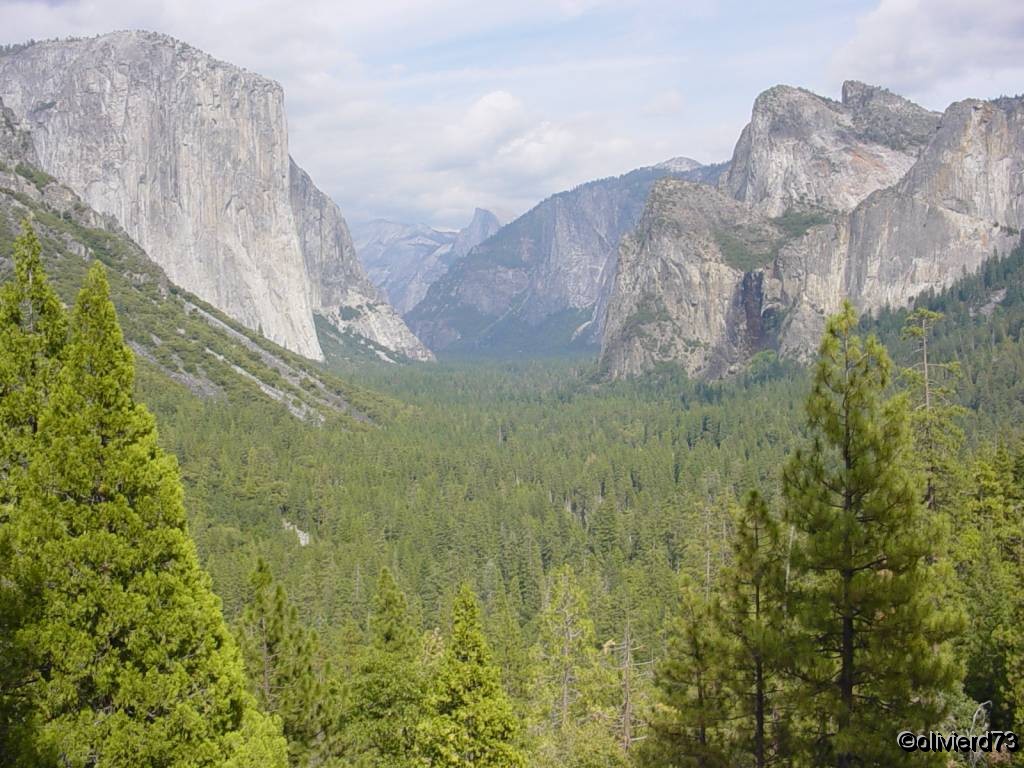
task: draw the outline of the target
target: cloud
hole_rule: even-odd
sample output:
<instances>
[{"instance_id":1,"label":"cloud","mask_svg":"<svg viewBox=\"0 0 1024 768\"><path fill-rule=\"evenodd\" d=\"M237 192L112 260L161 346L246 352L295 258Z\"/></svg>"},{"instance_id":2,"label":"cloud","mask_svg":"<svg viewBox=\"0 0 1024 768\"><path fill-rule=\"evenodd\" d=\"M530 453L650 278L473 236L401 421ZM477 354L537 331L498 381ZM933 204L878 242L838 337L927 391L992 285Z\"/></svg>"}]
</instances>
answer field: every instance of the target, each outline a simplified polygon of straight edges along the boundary
<instances>
[{"instance_id":1,"label":"cloud","mask_svg":"<svg viewBox=\"0 0 1024 768\"><path fill-rule=\"evenodd\" d=\"M517 215L547 195L592 178L621 172L689 149L673 125L646 126L642 103L671 90L682 59L673 39L637 45L636 37L673 19L707 16L709 0L500 0L480 4L474 0L307 0L298 4L290 0L165 0L160 2L132 0L0 0L0 42L92 34L127 28L152 29L170 34L222 59L280 80L285 89L291 152L351 218L390 216L456 226L463 224L478 205Z\"/></svg>"},{"instance_id":2,"label":"cloud","mask_svg":"<svg viewBox=\"0 0 1024 768\"><path fill-rule=\"evenodd\" d=\"M645 114L655 117L672 117L677 116L682 112L685 102L683 95L679 90L673 88L658 93L643 106Z\"/></svg>"},{"instance_id":3,"label":"cloud","mask_svg":"<svg viewBox=\"0 0 1024 768\"><path fill-rule=\"evenodd\" d=\"M882 0L875 8L858 19L852 39L838 50L831 64L832 73L840 77L852 77L883 85L917 99L931 107L941 109L954 100L968 96L987 97L1024 91L1024 5L1018 0Z\"/></svg>"},{"instance_id":4,"label":"cloud","mask_svg":"<svg viewBox=\"0 0 1024 768\"><path fill-rule=\"evenodd\" d=\"M492 208L507 218L568 187L682 154L710 162L728 158L758 92L781 81L836 96L841 79L853 77L880 83L939 108L954 98L1019 90L1024 80L1024 10L1018 1L850 0L839 5L807 0L760 4L729 0L302 0L0 0L0 43L135 28L154 29L175 36L215 56L276 79L284 85L291 153L352 220L383 217L448 226L464 225L476 206Z\"/></svg>"}]
</instances>

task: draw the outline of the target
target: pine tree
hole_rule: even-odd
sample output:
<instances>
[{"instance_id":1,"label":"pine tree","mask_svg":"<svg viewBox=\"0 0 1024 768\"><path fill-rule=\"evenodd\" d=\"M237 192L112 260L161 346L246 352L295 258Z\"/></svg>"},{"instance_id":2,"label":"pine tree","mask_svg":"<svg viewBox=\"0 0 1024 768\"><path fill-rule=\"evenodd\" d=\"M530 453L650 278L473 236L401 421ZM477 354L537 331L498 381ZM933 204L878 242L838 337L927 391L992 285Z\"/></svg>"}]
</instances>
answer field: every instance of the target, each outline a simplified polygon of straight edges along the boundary
<instances>
[{"instance_id":1,"label":"pine tree","mask_svg":"<svg viewBox=\"0 0 1024 768\"><path fill-rule=\"evenodd\" d=\"M782 475L786 521L796 533L791 560L793 577L790 604L797 622L795 670L801 680L800 705L807 720L819 723L814 760L842 767L896 763L903 757L891 742L892 722L914 730L937 726L959 672L950 657L948 642L958 628L957 616L945 613L938 602L944 590L931 563L939 551L936 532L921 502L921 487L913 470L905 398L884 399L892 368L886 351L873 336L863 340L855 334L856 314L848 302L841 313L828 321L806 408L813 443L796 452Z\"/></svg>"},{"instance_id":2,"label":"pine tree","mask_svg":"<svg viewBox=\"0 0 1024 768\"><path fill-rule=\"evenodd\" d=\"M724 734L730 715L731 702L725 690L724 648L713 622L714 607L703 596L703 591L687 579L681 587L679 607L668 627L667 653L656 669L655 680L658 696L649 718L650 733L640 750L643 765L677 768L725 768L729 765L728 748Z\"/></svg>"},{"instance_id":3,"label":"pine tree","mask_svg":"<svg viewBox=\"0 0 1024 768\"><path fill-rule=\"evenodd\" d=\"M493 611L487 618L487 635L490 639L496 663L501 671L503 686L516 705L517 711L521 709L526 698L530 672L529 654L519 616L521 604L511 596L519 594L518 583L514 576L508 589L503 588L495 603Z\"/></svg>"},{"instance_id":4,"label":"pine tree","mask_svg":"<svg viewBox=\"0 0 1024 768\"><path fill-rule=\"evenodd\" d=\"M373 599L369 623L369 645L361 650L348 691L349 705L344 716L346 753L360 765L384 766L396 768L413 765L416 727L422 712L424 689L423 675L420 665L420 644L418 635L410 619L405 598L389 569L383 568L381 572Z\"/></svg>"},{"instance_id":5,"label":"pine tree","mask_svg":"<svg viewBox=\"0 0 1024 768\"><path fill-rule=\"evenodd\" d=\"M1021 721L1019 713L1024 710L1024 634L1020 630L1024 609L1019 587L1024 577L1024 510L1019 499L1011 461L997 450L982 448L968 469L970 480L953 520L954 548L961 602L970 609L971 623L961 642L960 650L966 662L965 690L974 700L991 702L990 716L994 728L1013 728Z\"/></svg>"},{"instance_id":6,"label":"pine tree","mask_svg":"<svg viewBox=\"0 0 1024 768\"><path fill-rule=\"evenodd\" d=\"M788 714L783 698L783 669L790 652L786 642L786 611L784 585L784 557L779 526L761 495L751 492L741 513L732 547L732 563L723 576L723 594L714 611L714 621L727 653L722 661L726 665L725 686L735 711L732 717L732 752L749 758L754 768L764 768L789 757Z\"/></svg>"},{"instance_id":7,"label":"pine tree","mask_svg":"<svg viewBox=\"0 0 1024 768\"><path fill-rule=\"evenodd\" d=\"M290 603L283 586L275 582L266 563L260 559L250 579L251 595L241 620L238 634L244 662L257 702L262 710L280 717L288 743L292 764L300 766L317 763L323 748L325 722L330 714L320 666L319 640L316 633L303 627L299 621L296 607Z\"/></svg>"},{"instance_id":8,"label":"pine tree","mask_svg":"<svg viewBox=\"0 0 1024 768\"><path fill-rule=\"evenodd\" d=\"M133 400L134 366L117 322L103 267L97 263L91 268L74 307L64 363L40 420L30 457L28 492L18 501L25 525L19 526L17 546L23 556L39 570L39 613L18 634L34 650L39 672L29 689L40 720L37 737L41 746L65 766L284 766L284 744L273 721L258 713L245 690L240 658L187 532L176 462L158 448L153 417Z\"/></svg>"},{"instance_id":9,"label":"pine tree","mask_svg":"<svg viewBox=\"0 0 1024 768\"><path fill-rule=\"evenodd\" d=\"M919 307L908 316L902 332L903 336L914 341L917 360L900 374L908 384L913 401L910 422L915 451L914 455L925 476L924 504L931 511L949 512L959 475L958 455L965 436L957 421L966 413L964 409L953 401L954 390L952 383L961 375L958 362L938 362L929 346L934 327L943 319L943 314Z\"/></svg>"},{"instance_id":10,"label":"pine tree","mask_svg":"<svg viewBox=\"0 0 1024 768\"><path fill-rule=\"evenodd\" d=\"M9 760L29 765L34 718L26 692L33 673L32 649L17 641L19 630L38 607L33 563L24 558L16 558L15 540L16 528L23 523L19 498L25 488L28 459L42 411L59 368L67 333L67 319L60 302L50 286L42 266L41 245L28 219L13 247L14 277L0 288L0 748L0 767ZM14 570L18 561L24 567Z\"/></svg>"},{"instance_id":11,"label":"pine tree","mask_svg":"<svg viewBox=\"0 0 1024 768\"><path fill-rule=\"evenodd\" d=\"M611 765L610 758L623 758L613 735L615 715L612 705L616 691L614 671L602 664L597 651L593 623L589 615L586 597L571 567L566 564L552 574L548 597L539 617L538 640L532 651L533 663L531 732L537 744L537 765L574 766L593 764L598 756L600 764Z\"/></svg>"},{"instance_id":12,"label":"pine tree","mask_svg":"<svg viewBox=\"0 0 1024 768\"><path fill-rule=\"evenodd\" d=\"M1019 454L1008 476L1004 476L1001 495L1006 506L1002 529L995 538L1001 554L1003 584L992 584L990 595L1011 596L1009 612L1011 620L994 632L994 639L1006 648L1006 680L999 698L1007 703L1000 724L1020 731L1024 726L1024 632L1021 628L1024 621L1024 598L1019 587L1024 581L1024 492L1024 485L1015 470L1023 454Z\"/></svg>"},{"instance_id":13,"label":"pine tree","mask_svg":"<svg viewBox=\"0 0 1024 768\"><path fill-rule=\"evenodd\" d=\"M435 768L513 768L524 765L524 760L516 744L518 728L510 703L500 683L500 673L492 663L489 648L483 635L477 602L469 586L464 584L460 590L452 609L452 632L426 701L426 716L418 728L417 748L420 764Z\"/></svg>"}]
</instances>

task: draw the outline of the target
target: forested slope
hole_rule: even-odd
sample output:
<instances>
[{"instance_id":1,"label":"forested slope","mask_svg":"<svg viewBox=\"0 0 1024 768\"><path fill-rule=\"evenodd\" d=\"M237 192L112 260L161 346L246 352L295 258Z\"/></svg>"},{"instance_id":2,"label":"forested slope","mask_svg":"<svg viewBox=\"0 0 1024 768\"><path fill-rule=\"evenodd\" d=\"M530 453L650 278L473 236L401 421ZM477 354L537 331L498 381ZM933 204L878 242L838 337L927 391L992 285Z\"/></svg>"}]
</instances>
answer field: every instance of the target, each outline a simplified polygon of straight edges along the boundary
<instances>
[{"instance_id":1,"label":"forested slope","mask_svg":"<svg viewBox=\"0 0 1024 768\"><path fill-rule=\"evenodd\" d=\"M205 302L170 283L161 269L109 218L99 216L80 201L76 195L24 160L8 157L5 165L0 155L0 276L9 275L11 246L22 219L30 216L44 245L44 260L58 294L70 304L91 260L97 259L109 267L112 296L122 316L126 337L139 359L144 386L152 393L164 388L169 379L201 397L245 402L253 400L280 402L300 418L317 421L343 414L352 422L382 417L393 405L327 374L311 362L272 343L235 322ZM350 346L335 351L340 355L360 355ZM362 359L374 355L371 350L362 352ZM148 387L150 374L157 374Z\"/></svg>"},{"instance_id":2,"label":"forested slope","mask_svg":"<svg viewBox=\"0 0 1024 768\"><path fill-rule=\"evenodd\" d=\"M813 526L793 513L797 477L816 477L796 449L824 428L804 409L808 396L823 397L807 371L763 353L741 376L720 383L691 382L670 366L635 381L603 383L590 363L575 361L425 367L347 366L356 387L309 367L315 392L298 403L269 396L229 365L218 382L197 345L234 354L219 325L186 312L184 298L104 239L109 236L11 194L10 212L31 210L44 236L44 258L62 292L71 293L86 264L67 244L82 241L107 270L141 374L138 390L160 423L160 443L180 462L189 530L238 637L257 703L282 718L293 765L430 756L447 766L451 739L495 765L673 765L659 749L687 755L694 723L712 716L689 699L670 699L674 676L699 674L730 693L704 759L750 754L737 723L750 716L723 659L743 670L730 639L741 630L724 619L747 594L744 566L761 561L747 538L752 525L787 525L811 542ZM895 354L894 370L875 347L864 377L868 423L904 418L890 395L905 393L917 460L903 449L885 463L899 463L884 488L914 487L915 477L930 476L927 506L897 493L914 523L954 534L943 553L899 549L914 562L942 554L941 590L954 610L934 636L904 627L908 643L928 639L952 662L919 672L944 698L934 711L915 710L906 716L961 725L979 702L990 701L992 722L1013 726L1022 692L1015 587L1021 571L1015 543L1024 527L1024 453L1018 449L1024 303L1024 251L1019 250L943 293L918 302L945 317L892 313L861 321L860 332L875 330ZM935 407L922 422L920 377L898 371L920 364L921 334L906 333L916 325L928 336ZM777 667L796 713L820 706L788 668ZM324 405L332 381L335 395L377 417L376 427ZM188 343L162 359L143 335L174 338L180 326ZM196 373L223 389L219 394L170 382ZM957 630L958 606L971 606L979 632ZM403 712L400 730L381 729L382 723L397 711ZM696 663L693 654L706 642L720 650ZM803 739L812 733L798 717L793 726ZM759 490L763 506L745 500L749 490ZM487 723L483 731L465 730L465 722ZM934 441L936 423L951 440ZM879 546L905 546L884 536Z\"/></svg>"}]
</instances>

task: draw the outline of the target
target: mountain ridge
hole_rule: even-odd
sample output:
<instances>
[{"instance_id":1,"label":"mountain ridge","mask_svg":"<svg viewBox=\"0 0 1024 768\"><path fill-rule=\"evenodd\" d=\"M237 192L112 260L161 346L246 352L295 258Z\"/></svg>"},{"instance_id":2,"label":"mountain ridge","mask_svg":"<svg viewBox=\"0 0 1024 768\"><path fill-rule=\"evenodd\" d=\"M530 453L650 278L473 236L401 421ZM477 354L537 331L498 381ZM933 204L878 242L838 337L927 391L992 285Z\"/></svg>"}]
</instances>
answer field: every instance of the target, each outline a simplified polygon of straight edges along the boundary
<instances>
[{"instance_id":1,"label":"mountain ridge","mask_svg":"<svg viewBox=\"0 0 1024 768\"><path fill-rule=\"evenodd\" d=\"M1005 255L1016 246L1024 212L1024 111L1021 98L956 101L939 117L883 89L850 81L843 86L844 102L834 102L801 89L778 85L759 96L717 192L702 191L700 200L667 182L650 198L639 228L623 245L600 357L601 368L613 378L636 375L666 361L680 364L692 375L715 377L733 372L753 354L766 349L803 360L812 354L827 318L848 297L862 313L902 306L924 291L942 289L965 272L975 272L994 251ZM715 230L714 217L738 203L758 226L780 233L768 249L755 254L731 232ZM712 284L694 276L711 272L720 278ZM880 139L899 149L883 152Z\"/></svg>"},{"instance_id":2,"label":"mountain ridge","mask_svg":"<svg viewBox=\"0 0 1024 768\"><path fill-rule=\"evenodd\" d=\"M422 299L431 285L443 276L453 262L465 255L472 248L498 231L501 225L494 213L477 207L469 224L459 230L447 230L424 224L409 224L383 219L371 220L356 227L356 251L372 282L387 295L393 306L403 315L413 309Z\"/></svg>"},{"instance_id":3,"label":"mountain ridge","mask_svg":"<svg viewBox=\"0 0 1024 768\"><path fill-rule=\"evenodd\" d=\"M589 181L546 198L470 251L429 288L425 298L405 316L415 333L439 354L482 356L548 354L583 350L598 344L605 302L615 268L615 252L620 238L636 224L651 186L659 177L672 176L718 179L722 166L699 166L680 173L650 165L621 175Z\"/></svg>"},{"instance_id":4,"label":"mountain ridge","mask_svg":"<svg viewBox=\"0 0 1024 768\"><path fill-rule=\"evenodd\" d=\"M187 44L160 33L129 31L67 41L40 42L0 55L0 95L32 135L40 167L80 194L93 208L114 216L176 283L198 294L245 324L307 357L323 359L313 319L317 310L334 319L340 331L351 330L326 308L314 305L312 294L337 298L337 286L314 285L306 265L325 258L344 263L315 275L346 274L356 304L349 308L368 317L354 329L405 356L427 359L431 356L373 289L355 259L340 212L309 180L308 194L293 199L291 183L296 178L289 155L282 87L275 81L216 59ZM336 231L320 238L330 252L310 253L315 238L298 230L317 217L334 225Z\"/></svg>"}]
</instances>

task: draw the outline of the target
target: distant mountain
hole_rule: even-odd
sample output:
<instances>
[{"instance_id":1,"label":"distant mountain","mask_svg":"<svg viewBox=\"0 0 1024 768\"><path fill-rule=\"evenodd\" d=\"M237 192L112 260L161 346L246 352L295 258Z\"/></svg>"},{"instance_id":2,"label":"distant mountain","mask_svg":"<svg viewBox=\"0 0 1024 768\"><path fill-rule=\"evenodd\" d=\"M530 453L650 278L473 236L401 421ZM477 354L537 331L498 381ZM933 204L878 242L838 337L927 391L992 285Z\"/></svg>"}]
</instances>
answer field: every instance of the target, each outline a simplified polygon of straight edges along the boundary
<instances>
[{"instance_id":1,"label":"distant mountain","mask_svg":"<svg viewBox=\"0 0 1024 768\"><path fill-rule=\"evenodd\" d=\"M592 346L600 339L605 303L615 270L616 254L621 237L636 225L650 189L657 180L668 177L718 180L720 165L707 174L705 167L685 158L676 158L656 166L638 169L624 175L590 182L548 198L453 263L446 274L431 285L422 301L404 316L412 328L433 350L450 354L489 356L548 354Z\"/></svg>"},{"instance_id":2,"label":"distant mountain","mask_svg":"<svg viewBox=\"0 0 1024 768\"><path fill-rule=\"evenodd\" d=\"M763 349L802 359L812 355L827 317L848 297L862 313L903 306L923 292L941 290L966 273L973 273L995 253L1006 255L1018 244L1024 223L1024 97L956 102L939 116L883 89L850 81L839 102L796 88L777 86L760 95L717 189L669 179L655 185L637 229L624 239L602 339L601 364L611 377L634 375L666 362L678 363L694 375L717 376L734 370Z\"/></svg>"},{"instance_id":3,"label":"distant mountain","mask_svg":"<svg viewBox=\"0 0 1024 768\"><path fill-rule=\"evenodd\" d=\"M343 217L337 207L289 157L283 90L278 83L221 61L166 35L131 31L90 38L34 43L0 53L0 94L18 124L29 131L39 167L78 194L93 210L113 217L176 284L209 302L243 325L308 358L323 359L314 316L320 316L337 334L359 336L394 356L428 360L432 357L368 280L355 256Z\"/></svg>"},{"instance_id":4,"label":"distant mountain","mask_svg":"<svg viewBox=\"0 0 1024 768\"><path fill-rule=\"evenodd\" d=\"M677 156L656 164L652 167L678 173L683 173L695 170L702 167L701 163L688 157L682 156Z\"/></svg>"},{"instance_id":5,"label":"distant mountain","mask_svg":"<svg viewBox=\"0 0 1024 768\"><path fill-rule=\"evenodd\" d=\"M379 219L353 227L355 249L371 281L386 294L391 304L402 314L409 312L425 295L429 287L447 271L451 264L499 230L501 225L496 216L489 211L477 208L470 223L461 230L442 230L423 225L410 225Z\"/></svg>"}]
</instances>

